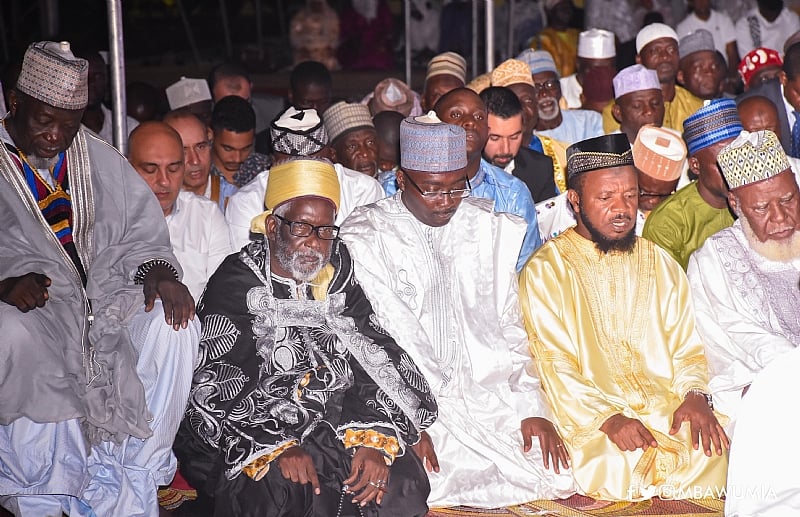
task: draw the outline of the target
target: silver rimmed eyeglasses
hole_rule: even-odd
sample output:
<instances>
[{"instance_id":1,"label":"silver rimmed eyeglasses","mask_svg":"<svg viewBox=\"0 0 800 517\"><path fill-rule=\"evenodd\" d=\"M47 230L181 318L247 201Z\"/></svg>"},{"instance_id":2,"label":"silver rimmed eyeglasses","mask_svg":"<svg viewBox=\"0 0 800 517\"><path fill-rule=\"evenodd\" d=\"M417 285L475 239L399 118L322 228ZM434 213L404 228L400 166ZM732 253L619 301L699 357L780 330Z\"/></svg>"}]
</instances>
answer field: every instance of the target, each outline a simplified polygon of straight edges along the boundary
<instances>
[{"instance_id":1,"label":"silver rimmed eyeglasses","mask_svg":"<svg viewBox=\"0 0 800 517\"><path fill-rule=\"evenodd\" d=\"M316 226L303 222L292 221L275 214L271 214L276 218L288 226L290 234L296 237L307 237L316 232L317 237L322 240L333 240L339 235L339 226L325 225Z\"/></svg>"},{"instance_id":2,"label":"silver rimmed eyeglasses","mask_svg":"<svg viewBox=\"0 0 800 517\"><path fill-rule=\"evenodd\" d=\"M471 192L471 185L468 177L465 177L467 188L463 189L455 189L448 191L423 191L408 174L404 174L404 176L419 193L424 197L430 199L434 199L446 196L448 196L452 199L462 199L470 196Z\"/></svg>"}]
</instances>

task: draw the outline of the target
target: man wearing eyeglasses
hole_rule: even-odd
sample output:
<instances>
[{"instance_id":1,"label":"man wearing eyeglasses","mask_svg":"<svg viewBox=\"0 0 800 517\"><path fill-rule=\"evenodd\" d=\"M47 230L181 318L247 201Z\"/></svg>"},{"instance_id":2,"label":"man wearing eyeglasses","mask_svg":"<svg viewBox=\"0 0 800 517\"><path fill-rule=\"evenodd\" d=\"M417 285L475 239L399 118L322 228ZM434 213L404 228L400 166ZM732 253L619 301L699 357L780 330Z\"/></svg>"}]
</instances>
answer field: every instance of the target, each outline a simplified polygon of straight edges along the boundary
<instances>
[{"instance_id":1,"label":"man wearing eyeglasses","mask_svg":"<svg viewBox=\"0 0 800 517\"><path fill-rule=\"evenodd\" d=\"M162 120L180 135L183 145L185 161L185 169L183 183L183 189L208 198L217 203L220 209L225 212L228 200L237 190L236 186L230 183L221 175L211 175L211 143L213 136L212 132L196 115L184 110L170 111Z\"/></svg>"},{"instance_id":2,"label":"man wearing eyeglasses","mask_svg":"<svg viewBox=\"0 0 800 517\"><path fill-rule=\"evenodd\" d=\"M551 55L545 51L538 51L526 50L517 58L528 64L531 70L538 112L538 120L535 130L537 135L541 134L569 145L581 140L598 136L604 134L601 115L591 110L561 110L562 94L557 67Z\"/></svg>"},{"instance_id":3,"label":"man wearing eyeglasses","mask_svg":"<svg viewBox=\"0 0 800 517\"><path fill-rule=\"evenodd\" d=\"M567 497L575 492L562 442L550 421L527 349L526 335L521 323L515 268L517 253L526 233L525 220L515 215L492 211L492 201L472 195L474 186L468 177L467 132L460 126L444 124L433 114L405 119L400 127L401 165L396 177L400 191L390 197L356 209L342 226L341 237L353 254L356 276L375 307L379 322L413 358L434 390L439 406L439 418L413 449L426 465L431 485L430 506L467 505L488 508L518 504L534 499Z\"/></svg>"},{"instance_id":4,"label":"man wearing eyeglasses","mask_svg":"<svg viewBox=\"0 0 800 517\"><path fill-rule=\"evenodd\" d=\"M199 496L215 515L257 516L330 515L364 515L390 517L420 517L426 514L429 486L422 464L410 450L437 415L437 405L427 383L411 358L379 324L371 305L354 276L352 261L334 223L340 200L340 188L335 169L327 160L305 158L288 161L270 169L264 203L268 210L253 219L253 230L263 237L250 242L240 253L228 256L210 280L198 315L207 331L203 338L188 405L174 446L186 479L198 488Z\"/></svg>"}]
</instances>

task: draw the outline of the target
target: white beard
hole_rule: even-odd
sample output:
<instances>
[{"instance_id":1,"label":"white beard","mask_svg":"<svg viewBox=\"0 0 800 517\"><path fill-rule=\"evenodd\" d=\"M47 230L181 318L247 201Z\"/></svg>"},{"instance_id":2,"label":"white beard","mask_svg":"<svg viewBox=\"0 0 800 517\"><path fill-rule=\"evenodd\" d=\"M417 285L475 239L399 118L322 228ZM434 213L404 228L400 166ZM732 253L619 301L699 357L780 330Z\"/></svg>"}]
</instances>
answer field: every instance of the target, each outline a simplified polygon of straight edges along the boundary
<instances>
[{"instance_id":1,"label":"white beard","mask_svg":"<svg viewBox=\"0 0 800 517\"><path fill-rule=\"evenodd\" d=\"M754 232L746 217L740 216L739 218L745 236L751 248L759 255L771 261L784 263L788 263L800 258L800 232L795 231L792 236L787 239L779 241L774 240L760 241Z\"/></svg>"},{"instance_id":2,"label":"white beard","mask_svg":"<svg viewBox=\"0 0 800 517\"><path fill-rule=\"evenodd\" d=\"M55 166L58 161L58 155L51 158L46 158L40 157L36 155L27 155L26 158L30 165L37 169L41 169L48 170Z\"/></svg>"}]
</instances>

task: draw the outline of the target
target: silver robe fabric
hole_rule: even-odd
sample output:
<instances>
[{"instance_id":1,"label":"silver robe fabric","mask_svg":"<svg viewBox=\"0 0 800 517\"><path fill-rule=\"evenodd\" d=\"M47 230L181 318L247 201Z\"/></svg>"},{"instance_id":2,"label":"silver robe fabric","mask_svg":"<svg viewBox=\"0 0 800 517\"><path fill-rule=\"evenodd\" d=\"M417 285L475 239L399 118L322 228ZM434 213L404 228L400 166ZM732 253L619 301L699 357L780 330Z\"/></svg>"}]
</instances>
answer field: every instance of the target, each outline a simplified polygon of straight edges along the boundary
<instances>
[{"instance_id":1,"label":"silver robe fabric","mask_svg":"<svg viewBox=\"0 0 800 517\"><path fill-rule=\"evenodd\" d=\"M117 443L129 435L144 439L151 435L142 384L135 372L137 358L125 326L143 303L142 286L132 283L139 264L151 259L166 259L180 272L179 265L172 253L166 224L155 197L136 172L117 151L82 129L66 153L72 203L74 240L87 275L87 285L85 291L72 263L39 212L21 173L9 157L5 147L0 148L0 219L4 228L0 235L0 277L7 278L38 271L52 280L46 305L24 315L41 328L37 342L21 342L14 332L5 331L4 322L0 322L0 424L6 425L23 416L37 422L56 422L77 418L84 420L84 432L91 443L113 438ZM87 297L91 304L94 322L89 329ZM10 135L1 129L0 139L11 143Z\"/></svg>"},{"instance_id":2,"label":"silver robe fabric","mask_svg":"<svg viewBox=\"0 0 800 517\"><path fill-rule=\"evenodd\" d=\"M533 449L525 455L520 430L521 419L534 416L550 418L528 350L527 335L522 325L515 266L526 228L524 221L515 215L493 212L491 199L466 198L448 225L434 229L419 222L403 205L401 193L355 210L345 222L340 235L350 249L355 263L355 274L374 307L380 323L406 349L428 379L439 404L439 418L429 430L442 471L429 474L431 489L430 506L466 505L488 507L517 504L536 499L566 497L576 492L570 472L557 475L543 467L541 451L535 438Z\"/></svg>"}]
</instances>

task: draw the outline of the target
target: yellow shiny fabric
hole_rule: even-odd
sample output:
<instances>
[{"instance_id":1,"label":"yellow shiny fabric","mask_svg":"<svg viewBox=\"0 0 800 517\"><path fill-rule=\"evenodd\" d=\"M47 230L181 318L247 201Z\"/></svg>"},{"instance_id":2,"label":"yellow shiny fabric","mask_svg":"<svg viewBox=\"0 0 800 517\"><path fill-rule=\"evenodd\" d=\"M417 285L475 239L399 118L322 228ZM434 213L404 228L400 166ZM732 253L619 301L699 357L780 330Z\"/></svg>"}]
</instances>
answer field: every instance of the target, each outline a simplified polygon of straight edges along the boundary
<instances>
[{"instance_id":1,"label":"yellow shiny fabric","mask_svg":"<svg viewBox=\"0 0 800 517\"><path fill-rule=\"evenodd\" d=\"M571 229L546 243L527 264L520 277L520 298L532 354L539 369L542 385L554 411L556 424L572 458L572 471L579 486L586 495L603 500L638 500L660 495L684 498L697 496L692 491L722 493L726 477L727 456L710 458L692 448L689 424L685 422L676 436L668 435L673 413L691 388L707 391L707 365L695 324L688 282L682 268L655 244L639 238L632 254L599 254L593 243ZM660 445L656 449L622 452L599 428L609 417L617 413L639 419L652 433Z\"/></svg>"},{"instance_id":2,"label":"yellow shiny fabric","mask_svg":"<svg viewBox=\"0 0 800 517\"><path fill-rule=\"evenodd\" d=\"M561 142L545 135L535 135L540 139L544 154L553 160L554 176L555 183L561 193L567 192L567 183L566 166L567 162L566 155L566 149L568 146Z\"/></svg>"},{"instance_id":3,"label":"yellow shiny fabric","mask_svg":"<svg viewBox=\"0 0 800 517\"><path fill-rule=\"evenodd\" d=\"M531 49L544 50L550 53L559 71L559 77L566 77L575 73L579 32L577 29L571 28L559 30L547 27L531 40Z\"/></svg>"},{"instance_id":4,"label":"yellow shiny fabric","mask_svg":"<svg viewBox=\"0 0 800 517\"><path fill-rule=\"evenodd\" d=\"M665 101L665 114L662 127L673 129L683 134L683 121L702 107L703 101L679 85L676 85L675 95L672 101ZM611 101L604 108L602 112L603 124L604 131L608 134L620 129L620 125L613 116L612 109L615 101Z\"/></svg>"}]
</instances>

